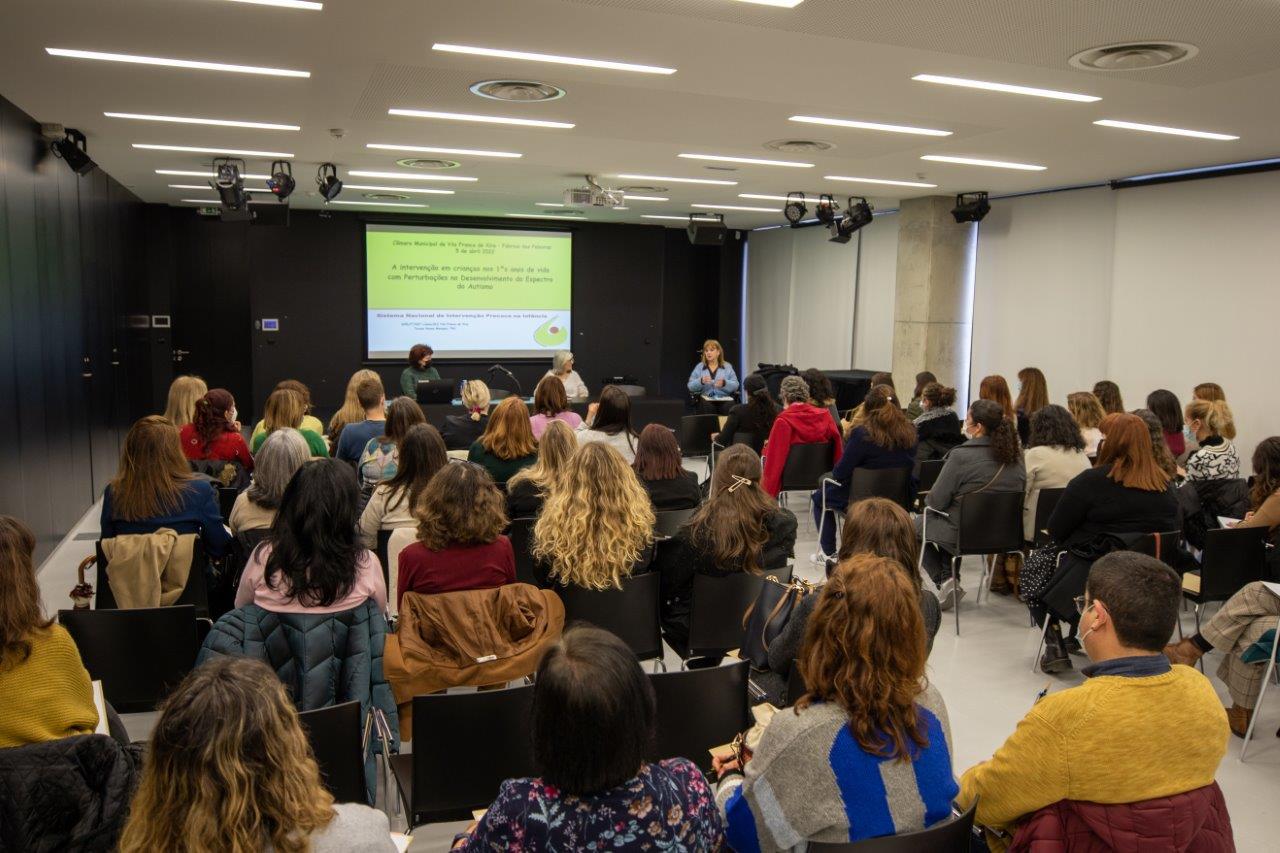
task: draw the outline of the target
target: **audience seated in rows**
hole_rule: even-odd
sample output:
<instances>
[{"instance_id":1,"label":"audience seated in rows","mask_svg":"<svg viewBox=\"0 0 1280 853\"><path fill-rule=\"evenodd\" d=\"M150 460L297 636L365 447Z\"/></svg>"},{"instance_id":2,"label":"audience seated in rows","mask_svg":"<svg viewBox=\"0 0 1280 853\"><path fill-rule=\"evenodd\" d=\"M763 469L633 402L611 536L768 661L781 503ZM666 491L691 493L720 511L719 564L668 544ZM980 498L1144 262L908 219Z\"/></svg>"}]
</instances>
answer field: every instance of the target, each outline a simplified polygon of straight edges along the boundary
<instances>
[{"instance_id":1,"label":"audience seated in rows","mask_svg":"<svg viewBox=\"0 0 1280 853\"><path fill-rule=\"evenodd\" d=\"M1215 382L1203 382L1198 384L1194 387L1192 396L1194 400L1200 400L1208 402L1226 402L1227 399L1224 390L1221 385ZM1231 434L1224 437L1234 440L1235 436L1234 431L1234 426L1230 428Z\"/></svg>"},{"instance_id":2,"label":"audience seated in rows","mask_svg":"<svg viewBox=\"0 0 1280 853\"><path fill-rule=\"evenodd\" d=\"M736 761L714 761L720 780L715 797L725 812L727 841L735 851L785 851L809 841L839 843L916 831L951 818L951 802L959 790L953 775L950 727L941 694L925 680L927 645L919 603L919 584L894 560L862 553L840 564L829 578L808 621L798 666L807 689L793 708L777 713L764 731L754 752L743 754L744 768Z\"/></svg>"},{"instance_id":3,"label":"audience seated in rows","mask_svg":"<svg viewBox=\"0 0 1280 853\"><path fill-rule=\"evenodd\" d=\"M642 486L648 492L655 511L692 509L701 502L702 496L696 473L683 468L681 450L671 429L663 425L654 423L646 426L638 439L633 467Z\"/></svg>"},{"instance_id":4,"label":"audience seated in rows","mask_svg":"<svg viewBox=\"0 0 1280 853\"><path fill-rule=\"evenodd\" d=\"M1188 449L1184 433L1184 410L1177 396L1171 391L1164 389L1158 389L1149 393L1146 399L1146 408L1152 412L1160 422L1162 436L1173 457L1180 461Z\"/></svg>"},{"instance_id":5,"label":"audience seated in rows","mask_svg":"<svg viewBox=\"0 0 1280 853\"><path fill-rule=\"evenodd\" d=\"M931 371L922 371L916 374L914 388L908 405L904 411L909 420L915 421L924 411L923 403L923 391L929 384L937 383L937 378Z\"/></svg>"},{"instance_id":6,"label":"audience seated in rows","mask_svg":"<svg viewBox=\"0 0 1280 853\"><path fill-rule=\"evenodd\" d=\"M914 472L918 476L921 462L944 459L951 449L963 443L966 439L963 433L960 419L952 408L957 400L956 389L944 386L936 382L928 382L921 391L917 404L919 414L913 419L918 441Z\"/></svg>"},{"instance_id":7,"label":"audience seated in rows","mask_svg":"<svg viewBox=\"0 0 1280 853\"><path fill-rule=\"evenodd\" d=\"M1164 439L1163 425L1158 417L1148 409L1136 409L1131 413L1140 418L1146 425L1151 436L1153 451L1157 466L1169 476L1172 481L1176 482L1179 478L1179 471L1177 462Z\"/></svg>"},{"instance_id":8,"label":"audience seated in rows","mask_svg":"<svg viewBox=\"0 0 1280 853\"><path fill-rule=\"evenodd\" d=\"M444 426L441 431L448 450L469 450L486 430L490 415L491 394L488 387L482 380L469 380L463 384L461 395L462 406L465 410L464 414L446 416Z\"/></svg>"},{"instance_id":9,"label":"audience seated in rows","mask_svg":"<svg viewBox=\"0 0 1280 853\"><path fill-rule=\"evenodd\" d=\"M631 399L623 390L613 385L603 387L598 400L589 405L587 418L577 429L576 433L579 444L594 443L603 443L615 449L629 465L634 463L638 437L632 422Z\"/></svg>"},{"instance_id":10,"label":"audience seated in rows","mask_svg":"<svg viewBox=\"0 0 1280 853\"><path fill-rule=\"evenodd\" d=\"M712 438L720 445L726 447L732 445L740 434L748 434L752 439L750 445L758 454L771 430L780 408L769 392L766 381L762 375L754 373L747 376L743 384L748 402L736 404L730 409L720 430Z\"/></svg>"},{"instance_id":11,"label":"audience seated in rows","mask_svg":"<svg viewBox=\"0 0 1280 853\"><path fill-rule=\"evenodd\" d=\"M1067 410L1060 406L1051 404L1041 407L1031 418L1030 434L1024 458L1026 473L1026 496L1023 512L1024 541L1034 543L1037 536L1035 522L1039 495L1042 490L1064 488L1078 475L1092 466L1084 451L1085 446L1081 431Z\"/></svg>"},{"instance_id":12,"label":"audience seated in rows","mask_svg":"<svg viewBox=\"0 0 1280 853\"><path fill-rule=\"evenodd\" d=\"M355 372L348 381L342 405L329 420L327 436L329 447L336 452L343 429L348 425L361 422L365 416L365 410L357 397L357 387L363 382L371 380L381 383L380 377L374 370L363 369Z\"/></svg>"},{"instance_id":13,"label":"audience seated in rows","mask_svg":"<svg viewBox=\"0 0 1280 853\"><path fill-rule=\"evenodd\" d=\"M989 375L980 382L979 399L993 401L1001 407L1006 416L1015 425L1017 434L1020 444L1025 445L1029 434L1029 416L1015 409L1012 396L1007 382L1002 375Z\"/></svg>"},{"instance_id":14,"label":"audience seated in rows","mask_svg":"<svg viewBox=\"0 0 1280 853\"><path fill-rule=\"evenodd\" d=\"M297 380L287 379L277 383L272 393L283 390L296 392L301 398L303 406L303 412L300 424L296 427L300 430L309 430L323 440L325 433L324 424L312 414L312 403L310 391L307 385ZM255 453L260 435L264 434L269 430L265 417L255 425L250 441ZM313 455L328 455L327 448L324 454L317 453Z\"/></svg>"},{"instance_id":15,"label":"audience seated in rows","mask_svg":"<svg viewBox=\"0 0 1280 853\"><path fill-rule=\"evenodd\" d=\"M268 398L264 410L264 417L260 424L263 430L254 432L251 444L252 451L256 454L268 436L277 430L286 429L295 429L308 445L310 455L314 457L329 457L329 449L321 433L305 426L307 403L299 392L291 388L276 388Z\"/></svg>"},{"instance_id":16,"label":"audience seated in rows","mask_svg":"<svg viewBox=\"0 0 1280 853\"><path fill-rule=\"evenodd\" d=\"M510 519L533 518L538 515L547 497L578 447L574 431L564 422L556 420L545 425L537 446L537 462L518 471L507 481L507 511Z\"/></svg>"},{"instance_id":17,"label":"audience seated in rows","mask_svg":"<svg viewBox=\"0 0 1280 853\"><path fill-rule=\"evenodd\" d=\"M839 425L843 435L847 436L856 426L860 425L865 414L864 406L861 402L858 406L848 412L846 417ZM887 385L895 390L896 397L896 388L892 374L888 372L878 372L873 374L869 382L868 389L880 385Z\"/></svg>"},{"instance_id":18,"label":"audience seated in rows","mask_svg":"<svg viewBox=\"0 0 1280 853\"><path fill-rule=\"evenodd\" d=\"M227 523L233 534L239 535L245 531L267 529L272 526L286 488L296 472L311 458L311 448L299 430L287 427L271 431L256 451L256 466L249 488L237 495Z\"/></svg>"},{"instance_id":19,"label":"audience seated in rows","mask_svg":"<svg viewBox=\"0 0 1280 853\"><path fill-rule=\"evenodd\" d=\"M760 487L762 472L759 455L744 445L733 445L720 454L711 480L709 496L674 538L660 545L655 567L661 574L662 630L667 643L682 657L686 656L694 576L698 574L718 577L738 572L758 573L784 568L794 552L797 524L795 516Z\"/></svg>"},{"instance_id":20,"label":"audience seated in rows","mask_svg":"<svg viewBox=\"0 0 1280 853\"><path fill-rule=\"evenodd\" d=\"M241 434L234 397L224 389L212 389L196 402L193 421L179 429L182 451L188 460L235 461L247 471L253 470L254 460Z\"/></svg>"},{"instance_id":21,"label":"audience seated in rows","mask_svg":"<svg viewBox=\"0 0 1280 853\"><path fill-rule=\"evenodd\" d=\"M560 378L554 375L546 375L537 384L533 398L533 414L530 418L531 426L535 439L540 439L548 424L553 421L562 421L571 429L576 429L582 422L582 418L570 409L567 394L563 383Z\"/></svg>"},{"instance_id":22,"label":"audience seated in rows","mask_svg":"<svg viewBox=\"0 0 1280 853\"><path fill-rule=\"evenodd\" d=\"M354 467L358 465L362 454L371 440L385 433L386 410L387 406L381 378L363 379L357 383L355 390L356 399L363 412L363 420L347 424L342 427L341 434L334 445L333 457L343 461Z\"/></svg>"},{"instance_id":23,"label":"audience seated in rows","mask_svg":"<svg viewBox=\"0 0 1280 853\"><path fill-rule=\"evenodd\" d=\"M533 435L526 406L520 398L508 397L500 402L489 418L483 433L469 448L468 460L478 465L488 472L496 484L504 487L512 475L536 462L537 443Z\"/></svg>"},{"instance_id":24,"label":"audience seated in rows","mask_svg":"<svg viewBox=\"0 0 1280 853\"><path fill-rule=\"evenodd\" d=\"M1121 414L1126 412L1119 387L1115 382L1108 380L1101 380L1094 384L1092 392L1102 407L1105 414Z\"/></svg>"},{"instance_id":25,"label":"audience seated in rows","mask_svg":"<svg viewBox=\"0 0 1280 853\"><path fill-rule=\"evenodd\" d=\"M201 377L190 375L183 375L175 378L170 384L164 416L179 429L193 422L195 413L196 402L209 391L205 382Z\"/></svg>"},{"instance_id":26,"label":"audience seated in rows","mask_svg":"<svg viewBox=\"0 0 1280 853\"><path fill-rule=\"evenodd\" d=\"M413 426L427 423L421 408L411 397L398 397L387 406L382 434L370 439L362 450L357 467L362 492L370 494L377 485L394 477L397 470L398 447L405 434Z\"/></svg>"},{"instance_id":27,"label":"audience seated in rows","mask_svg":"<svg viewBox=\"0 0 1280 853\"><path fill-rule=\"evenodd\" d=\"M1188 404L1184 412L1187 430L1194 438L1199 447L1186 459L1185 470L1186 479L1192 482L1233 479L1239 478L1240 466L1239 456L1230 438L1235 435L1234 420L1230 409L1225 401L1206 401L1197 399Z\"/></svg>"},{"instance_id":28,"label":"audience seated in rows","mask_svg":"<svg viewBox=\"0 0 1280 853\"><path fill-rule=\"evenodd\" d=\"M1102 420L1107 413L1103 409L1101 404L1091 391L1069 393L1067 400L1067 407L1080 429L1085 443L1085 454L1092 459L1097 456L1102 437L1100 426Z\"/></svg>"},{"instance_id":29,"label":"audience seated in rows","mask_svg":"<svg viewBox=\"0 0 1280 853\"><path fill-rule=\"evenodd\" d=\"M376 547L379 531L401 528L414 528L418 525L412 510L433 475L449 463L443 440L435 427L424 423L418 423L408 428L398 442L396 471L393 476L379 484L374 490L361 513L359 525L362 544L369 549Z\"/></svg>"},{"instance_id":30,"label":"audience seated in rows","mask_svg":"<svg viewBox=\"0 0 1280 853\"><path fill-rule=\"evenodd\" d=\"M1017 372L1018 391L1014 404L1015 410L1022 415L1024 420L1027 424L1027 435L1030 435L1030 419L1041 409L1049 404L1050 400L1046 379L1043 372L1037 367L1025 367Z\"/></svg>"},{"instance_id":31,"label":"audience seated in rows","mask_svg":"<svg viewBox=\"0 0 1280 853\"><path fill-rule=\"evenodd\" d=\"M822 370L815 368L808 368L800 373L801 378L805 380L810 392L810 404L818 408L825 409L830 412L835 425L839 430L841 419L835 401L835 393L831 382Z\"/></svg>"},{"instance_id":32,"label":"audience seated in rows","mask_svg":"<svg viewBox=\"0 0 1280 853\"><path fill-rule=\"evenodd\" d=\"M798 376L787 376L781 381L781 392L784 408L775 420L769 435L763 470L762 486L769 495L776 497L781 490L782 476L791 447L802 444L829 443L832 447L832 464L838 463L842 452L843 439L839 428L831 419L826 409L816 407L809 403L810 393L806 382Z\"/></svg>"}]
</instances>

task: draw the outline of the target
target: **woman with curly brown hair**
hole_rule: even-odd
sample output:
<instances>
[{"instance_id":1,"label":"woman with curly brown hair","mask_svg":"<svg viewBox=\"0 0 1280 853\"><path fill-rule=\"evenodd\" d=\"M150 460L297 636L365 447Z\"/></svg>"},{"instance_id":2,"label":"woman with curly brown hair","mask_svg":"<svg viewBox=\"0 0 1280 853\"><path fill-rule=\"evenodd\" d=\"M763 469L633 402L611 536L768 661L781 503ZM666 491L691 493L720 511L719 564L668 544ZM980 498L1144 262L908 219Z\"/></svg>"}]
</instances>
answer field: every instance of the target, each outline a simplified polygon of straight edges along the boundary
<instances>
[{"instance_id":1,"label":"woman with curly brown hair","mask_svg":"<svg viewBox=\"0 0 1280 853\"><path fill-rule=\"evenodd\" d=\"M1067 399L1067 408L1079 427L1085 444L1085 453L1091 459L1096 457L1102 438L1100 427L1101 421L1107 415L1098 399L1091 391L1070 392Z\"/></svg>"},{"instance_id":2,"label":"woman with curly brown hair","mask_svg":"<svg viewBox=\"0 0 1280 853\"><path fill-rule=\"evenodd\" d=\"M1110 414L1125 413L1123 399L1118 385L1113 381L1104 379L1096 382L1092 392L1101 405L1105 413Z\"/></svg>"},{"instance_id":3,"label":"woman with curly brown hair","mask_svg":"<svg viewBox=\"0 0 1280 853\"><path fill-rule=\"evenodd\" d=\"M278 853L377 853L395 850L386 815L367 806L353 803L336 804L326 788L293 704L279 678L264 663L238 656L214 659L190 673L165 700L151 736L141 778L119 846L120 853L148 853L159 850L182 850L194 853L260 853L266 849Z\"/></svg>"},{"instance_id":4,"label":"woman with curly brown hair","mask_svg":"<svg viewBox=\"0 0 1280 853\"><path fill-rule=\"evenodd\" d=\"M446 465L433 476L415 502L412 512L418 521L418 539L400 552L396 600L398 605L406 591L428 594L451 591L490 588L515 582L515 560L510 540L501 532L507 525L505 499L483 468L471 463L453 463Z\"/></svg>"},{"instance_id":5,"label":"woman with curly brown hair","mask_svg":"<svg viewBox=\"0 0 1280 853\"><path fill-rule=\"evenodd\" d=\"M798 664L808 690L791 709L776 713L753 754L745 754L745 777L737 761L714 761L721 778L716 797L725 810L727 843L735 850L781 851L807 840L838 844L919 830L949 818L958 787L953 776L948 715L940 695L925 679L926 639L920 611L918 585L895 560L864 554L841 564L828 581L809 620Z\"/></svg>"},{"instance_id":6,"label":"woman with curly brown hair","mask_svg":"<svg viewBox=\"0 0 1280 853\"><path fill-rule=\"evenodd\" d=\"M179 431L183 453L189 460L208 460L237 461L248 471L253 470L253 459L248 446L240 432L240 427L235 400L226 389L214 388L195 402L193 421L181 427Z\"/></svg>"}]
</instances>

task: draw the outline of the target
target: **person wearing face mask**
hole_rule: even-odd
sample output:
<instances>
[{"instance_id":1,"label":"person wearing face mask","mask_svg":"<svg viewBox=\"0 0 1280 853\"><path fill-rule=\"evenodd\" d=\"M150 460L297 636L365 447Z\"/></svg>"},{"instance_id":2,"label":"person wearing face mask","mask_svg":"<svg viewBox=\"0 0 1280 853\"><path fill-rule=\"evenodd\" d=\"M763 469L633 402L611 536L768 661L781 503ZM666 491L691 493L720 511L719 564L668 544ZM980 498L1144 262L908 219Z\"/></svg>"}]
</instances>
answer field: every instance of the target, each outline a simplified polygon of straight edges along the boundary
<instances>
[{"instance_id":1,"label":"person wearing face mask","mask_svg":"<svg viewBox=\"0 0 1280 853\"><path fill-rule=\"evenodd\" d=\"M415 344L408 353L409 366L403 370L400 379L400 386L402 394L416 400L417 384L422 381L437 380L441 378L437 369L432 365L433 351L430 346L423 344Z\"/></svg>"},{"instance_id":2,"label":"person wearing face mask","mask_svg":"<svg viewBox=\"0 0 1280 853\"><path fill-rule=\"evenodd\" d=\"M231 394L224 389L214 388L196 401L193 422L183 426L179 432L183 453L188 460L200 460L238 461L247 472L253 470L253 460L248 446L241 433L235 401Z\"/></svg>"},{"instance_id":3,"label":"person wearing face mask","mask_svg":"<svg viewBox=\"0 0 1280 853\"><path fill-rule=\"evenodd\" d=\"M976 822L998 832L992 849L1004 849L1011 836L1016 849L1035 849L1036 840L1072 838L1071 849L1112 849L1101 832L1122 825L1137 841L1125 849L1233 851L1227 806L1214 779L1229 738L1226 715L1207 677L1190 667L1171 664L1161 651L1175 627L1182 596L1179 576L1158 560L1135 552L1117 551L1093 563L1083 595L1077 598L1082 643L1093 664L1084 669L1085 684L1046 696L1035 704L993 756L964 772L957 801L962 808L977 801Z\"/></svg>"}]
</instances>

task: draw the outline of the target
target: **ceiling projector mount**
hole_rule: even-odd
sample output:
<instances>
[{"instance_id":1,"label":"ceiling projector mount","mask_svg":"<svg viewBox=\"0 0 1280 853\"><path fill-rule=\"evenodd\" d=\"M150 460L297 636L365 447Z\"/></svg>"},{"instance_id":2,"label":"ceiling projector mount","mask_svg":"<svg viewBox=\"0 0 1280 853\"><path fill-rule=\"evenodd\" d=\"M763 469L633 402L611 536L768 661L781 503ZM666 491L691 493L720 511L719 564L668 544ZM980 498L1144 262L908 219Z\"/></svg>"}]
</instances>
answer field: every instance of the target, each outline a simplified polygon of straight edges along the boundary
<instances>
[{"instance_id":1,"label":"ceiling projector mount","mask_svg":"<svg viewBox=\"0 0 1280 853\"><path fill-rule=\"evenodd\" d=\"M568 206L583 207L587 206L607 208L616 208L625 206L624 192L619 189L607 189L600 185L592 175L585 175L586 187L565 189L563 196L564 204Z\"/></svg>"}]
</instances>

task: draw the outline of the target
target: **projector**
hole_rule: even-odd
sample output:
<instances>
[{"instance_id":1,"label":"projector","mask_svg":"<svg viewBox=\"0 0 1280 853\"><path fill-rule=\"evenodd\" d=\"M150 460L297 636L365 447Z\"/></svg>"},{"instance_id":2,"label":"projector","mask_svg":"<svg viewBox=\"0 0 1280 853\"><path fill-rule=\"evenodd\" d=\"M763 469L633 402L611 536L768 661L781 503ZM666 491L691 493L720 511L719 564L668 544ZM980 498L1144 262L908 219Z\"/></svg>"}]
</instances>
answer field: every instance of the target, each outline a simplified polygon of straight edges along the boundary
<instances>
[{"instance_id":1,"label":"projector","mask_svg":"<svg viewBox=\"0 0 1280 853\"><path fill-rule=\"evenodd\" d=\"M583 207L588 206L610 208L622 207L626 204L623 190L605 189L591 175L585 176L588 186L577 188L571 188L564 191L563 198L564 204L568 206Z\"/></svg>"}]
</instances>

